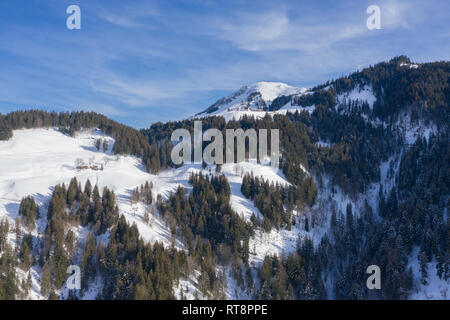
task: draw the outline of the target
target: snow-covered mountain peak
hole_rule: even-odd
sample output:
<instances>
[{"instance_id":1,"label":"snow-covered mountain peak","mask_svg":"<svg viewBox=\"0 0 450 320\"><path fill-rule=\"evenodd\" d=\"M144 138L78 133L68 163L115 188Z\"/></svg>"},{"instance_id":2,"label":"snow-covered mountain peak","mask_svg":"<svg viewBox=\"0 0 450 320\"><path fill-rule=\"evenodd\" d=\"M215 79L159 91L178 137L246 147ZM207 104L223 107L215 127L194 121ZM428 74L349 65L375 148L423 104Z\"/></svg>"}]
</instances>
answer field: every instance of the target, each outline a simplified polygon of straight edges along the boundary
<instances>
[{"instance_id":1,"label":"snow-covered mountain peak","mask_svg":"<svg viewBox=\"0 0 450 320\"><path fill-rule=\"evenodd\" d=\"M248 88L247 92L250 94L255 93L259 93L262 99L267 102L271 102L275 99L280 96L288 96L294 94L305 92L307 88L300 88L291 86L284 83L278 82L274 82L260 81L247 86Z\"/></svg>"},{"instance_id":2,"label":"snow-covered mountain peak","mask_svg":"<svg viewBox=\"0 0 450 320\"><path fill-rule=\"evenodd\" d=\"M306 88L293 87L284 83L276 82L261 81L241 87L240 89L228 96L218 100L208 108L196 115L198 116L221 115L228 112L245 111L263 111L268 109L272 101L281 96L289 96L306 92Z\"/></svg>"}]
</instances>

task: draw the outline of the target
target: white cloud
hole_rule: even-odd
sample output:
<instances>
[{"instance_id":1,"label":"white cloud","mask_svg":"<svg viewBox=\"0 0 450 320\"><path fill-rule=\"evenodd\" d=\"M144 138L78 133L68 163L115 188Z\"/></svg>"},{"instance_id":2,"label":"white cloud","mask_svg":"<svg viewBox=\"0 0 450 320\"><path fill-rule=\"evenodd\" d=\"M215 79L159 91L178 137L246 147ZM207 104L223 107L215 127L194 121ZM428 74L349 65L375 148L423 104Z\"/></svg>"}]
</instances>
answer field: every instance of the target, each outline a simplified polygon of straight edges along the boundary
<instances>
[{"instance_id":1,"label":"white cloud","mask_svg":"<svg viewBox=\"0 0 450 320\"><path fill-rule=\"evenodd\" d=\"M139 25L135 20L128 17L125 17L121 15L117 15L112 13L106 13L102 15L102 18L108 22L119 26L131 28L134 27L138 27Z\"/></svg>"},{"instance_id":2,"label":"white cloud","mask_svg":"<svg viewBox=\"0 0 450 320\"><path fill-rule=\"evenodd\" d=\"M353 23L353 24L330 21L326 24L321 23L311 24L303 24L300 19L290 19L286 10L279 10L260 13L233 16L226 20L221 20L213 23L213 27L217 30L217 36L232 43L240 49L251 51L278 50L296 50L309 52L326 48L337 42L361 36L366 32L365 25Z\"/></svg>"},{"instance_id":3,"label":"white cloud","mask_svg":"<svg viewBox=\"0 0 450 320\"><path fill-rule=\"evenodd\" d=\"M390 29L397 28L410 28L415 19L414 15L417 14L419 9L410 2L405 1L401 2L392 0L385 0L380 4L381 12L381 19L382 27Z\"/></svg>"},{"instance_id":4,"label":"white cloud","mask_svg":"<svg viewBox=\"0 0 450 320\"><path fill-rule=\"evenodd\" d=\"M221 27L225 33L225 37L229 37L228 39L233 41L234 40L243 42L264 42L277 40L287 35L290 30L290 22L285 12L268 12L266 13L251 14L241 15L237 20L239 21L224 21Z\"/></svg>"},{"instance_id":5,"label":"white cloud","mask_svg":"<svg viewBox=\"0 0 450 320\"><path fill-rule=\"evenodd\" d=\"M147 4L129 6L131 5L126 5L119 8L115 7L106 9L98 8L100 18L101 18L108 22L116 25L122 27L132 28L141 27L145 27L145 19L153 18L161 16L161 13L155 6Z\"/></svg>"}]
</instances>

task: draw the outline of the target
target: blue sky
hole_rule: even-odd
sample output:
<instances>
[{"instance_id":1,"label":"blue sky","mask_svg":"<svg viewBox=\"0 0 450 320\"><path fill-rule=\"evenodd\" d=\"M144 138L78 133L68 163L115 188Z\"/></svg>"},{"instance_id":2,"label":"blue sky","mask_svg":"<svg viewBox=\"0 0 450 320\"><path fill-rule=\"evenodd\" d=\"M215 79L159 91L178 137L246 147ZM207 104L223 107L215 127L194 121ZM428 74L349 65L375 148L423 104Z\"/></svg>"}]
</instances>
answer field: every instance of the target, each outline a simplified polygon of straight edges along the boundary
<instances>
[{"instance_id":1,"label":"blue sky","mask_svg":"<svg viewBox=\"0 0 450 320\"><path fill-rule=\"evenodd\" d=\"M203 110L219 98L230 93L243 85L262 80L283 82L293 85L309 87L349 73L357 69L403 54L418 62L450 60L450 1L383 0L357 1L261 1L163 0L159 1L39 0L0 0L0 113L6 113L15 109L34 108L60 111L91 110L103 113L114 119L139 128L148 127L152 122L182 119ZM81 30L67 30L66 25L66 8L73 3L81 7ZM366 8L373 4L381 6L381 30L367 30L366 25Z\"/></svg>"}]
</instances>

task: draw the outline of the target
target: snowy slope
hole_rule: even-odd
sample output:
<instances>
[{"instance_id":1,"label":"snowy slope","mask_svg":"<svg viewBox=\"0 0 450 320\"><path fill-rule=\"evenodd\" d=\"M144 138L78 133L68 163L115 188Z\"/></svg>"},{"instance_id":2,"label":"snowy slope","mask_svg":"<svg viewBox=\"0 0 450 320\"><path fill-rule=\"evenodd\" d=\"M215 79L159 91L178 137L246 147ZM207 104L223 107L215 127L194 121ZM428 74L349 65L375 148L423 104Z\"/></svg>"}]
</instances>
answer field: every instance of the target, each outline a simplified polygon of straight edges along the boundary
<instances>
[{"instance_id":1,"label":"snowy slope","mask_svg":"<svg viewBox=\"0 0 450 320\"><path fill-rule=\"evenodd\" d=\"M414 284L414 288L412 293L409 298L413 300L450 300L450 280L445 280L441 279L437 276L436 269L436 261L433 261L427 264L428 273L429 273L426 286L419 279L415 279ZM418 258L419 249L417 246L413 251L407 268L411 267L414 275L420 275L420 268Z\"/></svg>"},{"instance_id":2,"label":"snowy slope","mask_svg":"<svg viewBox=\"0 0 450 320\"><path fill-rule=\"evenodd\" d=\"M46 211L55 185L62 183L68 184L74 176L83 186L88 178L93 185L97 184L101 190L105 186L115 191L120 212L131 223L136 223L143 238L150 242L159 241L169 246L171 238L170 232L154 207L147 208L143 203L131 203L131 191L147 181L152 182L154 199L160 194L165 199L181 185L189 190L191 187L188 181L191 174L200 172L207 174L214 172L214 168L210 167L203 169L197 164L186 165L174 170L166 170L157 175L147 174L138 158L130 156L119 156L110 154L115 140L98 130L86 130L72 137L63 134L55 129L15 130L12 140L0 142L0 219L8 219L12 226L18 215L19 205L22 198L29 195L33 196L40 207L42 217L38 222L34 235L39 238L44 233ZM232 190L232 207L240 214L249 219L252 212L258 213L252 202L244 197L240 191L243 173L251 172L275 182L286 184L284 176L270 167L249 163L224 165L222 170L229 179ZM108 150L96 150L95 143L98 138L108 141ZM73 231L82 243L88 232L81 227ZM90 166L103 167L103 170L77 169L80 163ZM149 224L144 223L144 214L147 209L152 213ZM33 270L33 280L38 288L39 270ZM177 248L183 248L182 243L177 239ZM10 233L9 240L14 243L14 234ZM37 293L32 298L40 297Z\"/></svg>"},{"instance_id":3,"label":"snowy slope","mask_svg":"<svg viewBox=\"0 0 450 320\"><path fill-rule=\"evenodd\" d=\"M114 142L112 138L103 136L100 131L92 131L80 133L74 138L65 135L53 129L34 129L32 130L19 130L14 132L14 136L10 141L0 141L0 200L0 204L9 201L20 201L22 197L30 194L44 196L49 195L52 187L59 183L68 182L74 175L83 183L89 178L93 184L98 184L100 188L108 186L121 191L128 189L140 183L145 182L148 178L138 159L133 157L121 157L112 155L110 151ZM77 170L77 158L86 164L104 166L104 171L84 170ZM97 151L94 145L98 138L109 140L109 149L106 153Z\"/></svg>"},{"instance_id":4,"label":"snowy slope","mask_svg":"<svg viewBox=\"0 0 450 320\"><path fill-rule=\"evenodd\" d=\"M175 189L180 179L186 184L189 174L185 173L181 179L180 174L173 174L163 173L160 179L147 173L139 159L131 156L120 156L111 154L114 141L111 137L104 136L99 130L84 131L72 137L63 134L54 129L15 130L12 140L0 142L0 219L6 217L13 221L17 216L20 202L23 197L32 195L40 206L46 206L51 196L54 186L61 183L69 184L71 178L75 177L84 185L88 178L93 185L97 184L101 190L106 186L115 192L120 211L126 217L129 222L136 222L144 239L150 241L168 242L169 232L165 225L155 217L151 227L142 222L145 208L142 204L131 204L131 191L147 181L154 183L154 197L160 193L164 194ZM109 144L108 150L97 151L94 144L97 139L107 140ZM104 169L96 171L92 169L78 170L77 163L81 161L90 166L96 165Z\"/></svg>"},{"instance_id":5,"label":"snowy slope","mask_svg":"<svg viewBox=\"0 0 450 320\"><path fill-rule=\"evenodd\" d=\"M315 109L315 105L307 106L306 107L293 104L290 102L288 103L278 110L273 113L279 114L283 114L284 115L289 112L291 113L295 113L296 111L300 112L305 111L309 113L310 115Z\"/></svg>"},{"instance_id":6,"label":"snowy slope","mask_svg":"<svg viewBox=\"0 0 450 320\"><path fill-rule=\"evenodd\" d=\"M348 102L352 101L367 102L371 111L373 108L373 104L375 103L376 99L375 95L371 86L365 85L364 87L360 88L358 87L348 92L338 95L337 100L337 104L343 103L344 101Z\"/></svg>"},{"instance_id":7,"label":"snowy slope","mask_svg":"<svg viewBox=\"0 0 450 320\"><path fill-rule=\"evenodd\" d=\"M111 153L114 141L111 137L105 136L100 130L85 130L72 137L63 134L55 129L15 130L12 140L0 142L0 220L7 218L12 226L18 215L19 205L22 198L29 195L34 197L40 208L41 217L37 222L37 227L33 234L37 239L42 239L46 225L45 217L54 186L61 183L68 184L74 176L83 185L89 179L93 185L97 184L101 188L106 186L115 192L120 213L124 215L129 223L136 223L143 239L149 242L159 241L168 246L172 243L170 232L164 221L160 218L155 207L131 202L131 191L147 181L152 183L153 198L160 194L166 200L180 185L190 190L189 177L193 173L213 174L216 166L210 166L204 169L199 164L189 164L173 170L166 170L156 175L147 174L138 158L130 156L118 156ZM251 172L268 180L282 184L288 184L283 174L267 165L253 163L223 164L222 171L229 180L232 193L231 204L234 210L248 220L253 213L260 215L251 200L245 199L240 190L243 174ZM42 299L40 292L40 269L36 265L31 268L33 287L28 298L35 299ZM73 229L78 241L83 244L89 233L86 228L81 226ZM108 150L97 150L94 145L97 139L108 140ZM93 299L101 288L94 283L84 298ZM195 279L182 280L182 287L189 287L190 292L195 292ZM81 162L85 165L103 167L103 170L77 169ZM180 239L175 239L175 246L181 250L185 248ZM144 214L147 210L151 212L149 224L144 222ZM108 241L109 232L98 237L98 241ZM19 278L26 279L28 274L18 269ZM11 231L8 238L11 243L15 242L15 234ZM60 294L67 297L68 291L64 287ZM258 261L262 260L264 253L260 251ZM233 297L232 289L226 296Z\"/></svg>"},{"instance_id":8,"label":"snowy slope","mask_svg":"<svg viewBox=\"0 0 450 320\"><path fill-rule=\"evenodd\" d=\"M46 215L53 190L55 185L63 183L67 185L74 176L84 186L85 182L89 179L93 185L97 184L101 190L106 186L115 192L120 214L123 214L129 223L135 222L143 239L149 242L160 242L167 246L171 245L171 233L156 211L155 207L147 207L141 203L131 204L131 191L147 181L154 183L154 198L159 193L165 194L176 189L179 184L187 185L190 169L184 169L184 172L165 172L161 174L161 178L147 173L139 158L129 156L118 156L111 153L115 139L104 135L100 130L85 130L72 137L63 134L55 129L31 129L14 131L14 137L8 141L0 141L0 220L7 219L13 227L17 218L21 199L26 196L32 195L39 206L41 218L37 220L37 227L32 233L37 240L42 239L46 226ZM42 299L40 292L40 268L36 265L31 268L33 286L28 298L33 299ZM83 244L88 234L88 230L81 226L73 229L78 242ZM108 140L108 150L96 150L95 145L97 139ZM100 289L94 285L84 298L95 298L96 294ZM108 242L109 231L98 237L98 241ZM28 274L17 268L19 279L26 280ZM15 235L12 230L7 237L10 243L15 244ZM146 210L151 212L149 223L144 222L144 214ZM182 249L183 245L177 238L175 244L177 248ZM87 166L87 169L79 169L80 162ZM68 291L63 289L60 293L65 297ZM93 166L97 166L98 170L94 170Z\"/></svg>"},{"instance_id":9,"label":"snowy slope","mask_svg":"<svg viewBox=\"0 0 450 320\"><path fill-rule=\"evenodd\" d=\"M229 183L231 192L230 203L233 210L249 222L253 212L258 217L262 219L262 216L251 200L246 198L241 191L241 186L244 175L253 173L254 176L261 177L265 180L282 185L289 185L284 175L280 170L276 170L270 166L250 162L223 164L221 171L226 177Z\"/></svg>"},{"instance_id":10,"label":"snowy slope","mask_svg":"<svg viewBox=\"0 0 450 320\"><path fill-rule=\"evenodd\" d=\"M252 115L256 117L262 117L266 114L265 110L269 107L273 100L281 96L290 96L296 94L301 94L307 91L305 88L301 88L293 87L283 83L275 82L268 82L262 81L243 87L229 96L220 99L204 111L196 115L196 117L215 116L223 116L227 121L233 119L240 119L244 114L248 115Z\"/></svg>"}]
</instances>

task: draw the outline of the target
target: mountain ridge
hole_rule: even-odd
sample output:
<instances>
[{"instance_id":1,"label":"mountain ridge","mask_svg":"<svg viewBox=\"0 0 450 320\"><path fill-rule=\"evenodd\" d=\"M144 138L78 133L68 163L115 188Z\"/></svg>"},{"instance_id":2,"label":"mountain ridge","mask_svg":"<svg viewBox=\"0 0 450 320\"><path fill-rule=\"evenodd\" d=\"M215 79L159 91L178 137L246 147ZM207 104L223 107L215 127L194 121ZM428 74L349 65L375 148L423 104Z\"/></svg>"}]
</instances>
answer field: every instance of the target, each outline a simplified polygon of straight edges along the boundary
<instances>
[{"instance_id":1,"label":"mountain ridge","mask_svg":"<svg viewBox=\"0 0 450 320\"><path fill-rule=\"evenodd\" d=\"M289 96L306 92L307 88L298 87L294 87L281 82L260 81L242 87L228 96L219 99L205 110L198 113L194 116L206 115L217 115L225 111L234 111L254 109L255 110L267 110L270 106L271 102L282 96Z\"/></svg>"},{"instance_id":2,"label":"mountain ridge","mask_svg":"<svg viewBox=\"0 0 450 320\"><path fill-rule=\"evenodd\" d=\"M280 130L280 169L276 170L261 162L247 162L218 165L195 164L173 165L170 160L171 134L175 129L184 128L192 132L194 119L155 124L141 131L114 122L99 114L79 112L57 114L40 111L19 111L0 116L0 249L4 263L0 264L0 297L40 298L137 299L199 298L264 299L444 299L450 290L450 225L448 221L450 144L448 124L450 62L409 65L405 58L397 58L337 79L303 92L281 85L279 89L252 95L260 86L246 86L233 102L246 108L253 103L257 111L241 110L237 120L214 115L203 117L203 129L215 128L222 132L238 127ZM68 263L80 265L86 277L79 293L70 292L63 283ZM375 264L382 270L382 288L376 292L366 289L364 278L366 267ZM13 232L4 221L16 226Z\"/></svg>"}]
</instances>

